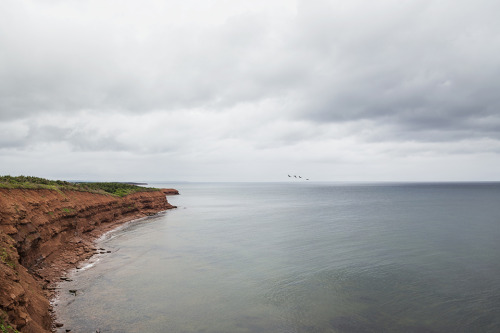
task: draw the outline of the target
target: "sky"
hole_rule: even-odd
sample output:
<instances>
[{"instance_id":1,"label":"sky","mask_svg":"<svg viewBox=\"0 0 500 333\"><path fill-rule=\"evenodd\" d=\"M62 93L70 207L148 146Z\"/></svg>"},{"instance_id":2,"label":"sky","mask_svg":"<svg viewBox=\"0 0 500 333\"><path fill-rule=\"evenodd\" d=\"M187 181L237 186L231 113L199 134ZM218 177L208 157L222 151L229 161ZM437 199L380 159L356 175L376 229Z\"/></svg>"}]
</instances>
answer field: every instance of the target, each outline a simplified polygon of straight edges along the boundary
<instances>
[{"instance_id":1,"label":"sky","mask_svg":"<svg viewBox=\"0 0 500 333\"><path fill-rule=\"evenodd\" d=\"M289 181L288 173L317 181L500 181L500 2L496 0L364 0L252 0L1 0L0 5L0 174L39 176L54 179L112 181Z\"/></svg>"}]
</instances>

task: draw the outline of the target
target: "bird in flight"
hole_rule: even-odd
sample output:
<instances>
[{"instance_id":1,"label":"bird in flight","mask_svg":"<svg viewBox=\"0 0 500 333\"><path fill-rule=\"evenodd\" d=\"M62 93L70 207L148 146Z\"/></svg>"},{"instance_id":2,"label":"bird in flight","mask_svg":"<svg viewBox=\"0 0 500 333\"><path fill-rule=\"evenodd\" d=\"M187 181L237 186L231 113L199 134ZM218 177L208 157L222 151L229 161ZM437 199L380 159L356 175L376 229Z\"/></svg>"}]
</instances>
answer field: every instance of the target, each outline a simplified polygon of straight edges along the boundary
<instances>
[{"instance_id":1,"label":"bird in flight","mask_svg":"<svg viewBox=\"0 0 500 333\"><path fill-rule=\"evenodd\" d=\"M303 178L303 177L299 175L297 176L298 175L293 175L293 176L289 174L286 175L290 178L294 178L299 179L309 180L309 178Z\"/></svg>"}]
</instances>

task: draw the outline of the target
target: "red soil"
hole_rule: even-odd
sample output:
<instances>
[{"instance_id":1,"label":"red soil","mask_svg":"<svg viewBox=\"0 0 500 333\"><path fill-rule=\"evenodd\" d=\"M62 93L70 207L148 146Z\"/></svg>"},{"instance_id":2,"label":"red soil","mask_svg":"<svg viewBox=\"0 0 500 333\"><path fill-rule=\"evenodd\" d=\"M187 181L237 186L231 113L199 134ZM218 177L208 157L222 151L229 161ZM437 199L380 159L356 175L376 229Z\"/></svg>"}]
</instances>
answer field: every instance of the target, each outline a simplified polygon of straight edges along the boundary
<instances>
[{"instance_id":1,"label":"red soil","mask_svg":"<svg viewBox=\"0 0 500 333\"><path fill-rule=\"evenodd\" d=\"M50 332L54 329L49 300L53 295L55 284L65 272L76 267L80 261L87 259L99 252L94 246L93 241L104 233L125 222L176 207L169 204L166 199L166 194L178 194L177 190L169 189L160 191L135 193L122 198L86 192L72 191L58 191L38 189L0 189L0 322L25 333L38 332Z\"/></svg>"}]
</instances>

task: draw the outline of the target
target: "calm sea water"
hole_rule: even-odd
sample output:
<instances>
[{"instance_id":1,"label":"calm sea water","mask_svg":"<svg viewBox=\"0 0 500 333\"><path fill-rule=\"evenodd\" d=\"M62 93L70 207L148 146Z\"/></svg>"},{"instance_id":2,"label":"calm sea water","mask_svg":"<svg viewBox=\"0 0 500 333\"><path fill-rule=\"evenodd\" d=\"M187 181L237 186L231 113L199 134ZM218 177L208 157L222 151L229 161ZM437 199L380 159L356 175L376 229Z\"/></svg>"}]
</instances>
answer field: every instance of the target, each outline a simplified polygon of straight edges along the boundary
<instances>
[{"instance_id":1,"label":"calm sea water","mask_svg":"<svg viewBox=\"0 0 500 333\"><path fill-rule=\"evenodd\" d=\"M102 242L100 246L113 252L102 256L94 266L76 274L73 282L64 283L58 310L59 319L74 332L169 332L243 333L253 332L500 332L500 183L459 184L338 184L302 182L298 183L226 184L165 184L180 189L181 196L169 197L170 202L180 208L129 225ZM69 293L68 289L78 289L76 296Z\"/></svg>"}]
</instances>

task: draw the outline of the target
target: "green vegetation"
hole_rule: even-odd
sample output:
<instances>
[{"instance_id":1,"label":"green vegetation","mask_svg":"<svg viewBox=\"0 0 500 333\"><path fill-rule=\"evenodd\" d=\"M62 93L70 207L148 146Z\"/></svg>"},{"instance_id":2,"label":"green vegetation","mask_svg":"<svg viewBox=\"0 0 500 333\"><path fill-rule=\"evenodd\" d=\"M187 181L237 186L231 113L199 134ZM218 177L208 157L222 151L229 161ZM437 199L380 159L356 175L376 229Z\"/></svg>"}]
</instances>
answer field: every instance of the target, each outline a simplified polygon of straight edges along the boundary
<instances>
[{"instance_id":1,"label":"green vegetation","mask_svg":"<svg viewBox=\"0 0 500 333\"><path fill-rule=\"evenodd\" d=\"M12 268L15 268L16 264L15 263L12 259L7 252L5 248L0 248L0 261L6 264Z\"/></svg>"},{"instance_id":2,"label":"green vegetation","mask_svg":"<svg viewBox=\"0 0 500 333\"><path fill-rule=\"evenodd\" d=\"M18 333L20 332L16 330L12 328L13 327L3 321L4 320L0 318L0 332L5 333Z\"/></svg>"},{"instance_id":3,"label":"green vegetation","mask_svg":"<svg viewBox=\"0 0 500 333\"><path fill-rule=\"evenodd\" d=\"M90 192L94 193L107 194L119 197L138 192L157 191L160 189L127 184L128 183L108 182L80 183L74 183L58 180L50 180L42 178L29 176L10 176L0 176L0 188L15 188L38 189L46 189L55 190L60 192L66 190L72 190Z\"/></svg>"},{"instance_id":4,"label":"green vegetation","mask_svg":"<svg viewBox=\"0 0 500 333\"><path fill-rule=\"evenodd\" d=\"M55 180L50 180L38 177L28 176L17 176L15 177L7 175L8 176L0 176L0 183L23 184L32 184L58 186L62 186L71 185L71 183L64 181L59 180L53 181Z\"/></svg>"},{"instance_id":5,"label":"green vegetation","mask_svg":"<svg viewBox=\"0 0 500 333\"><path fill-rule=\"evenodd\" d=\"M77 185L85 187L88 191L104 191L113 195L121 197L137 192L154 191L160 190L156 188L143 187L129 184L125 183L109 182L104 182L102 183L98 182L96 183L82 183Z\"/></svg>"},{"instance_id":6,"label":"green vegetation","mask_svg":"<svg viewBox=\"0 0 500 333\"><path fill-rule=\"evenodd\" d=\"M20 333L19 331L15 329L5 321L4 316L7 317L7 316L2 310L2 314L0 317L0 332L3 333Z\"/></svg>"}]
</instances>

